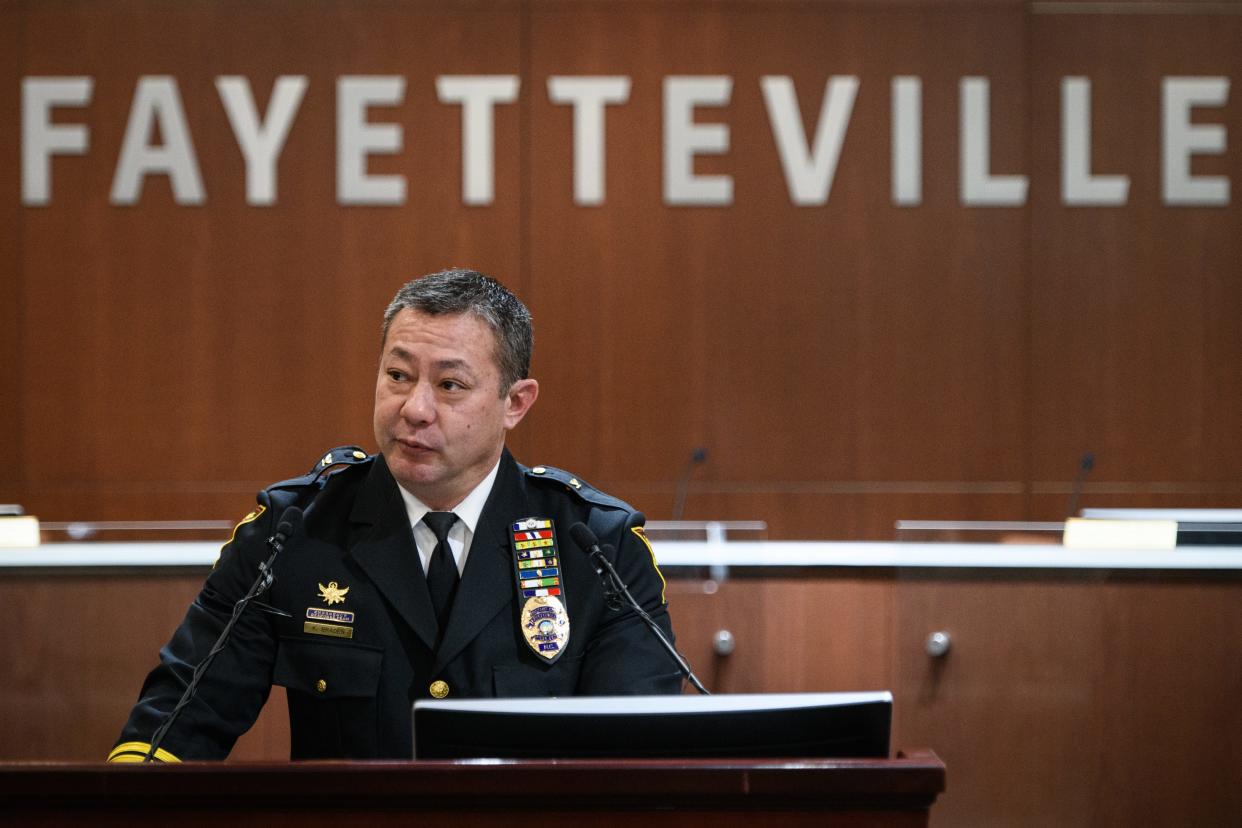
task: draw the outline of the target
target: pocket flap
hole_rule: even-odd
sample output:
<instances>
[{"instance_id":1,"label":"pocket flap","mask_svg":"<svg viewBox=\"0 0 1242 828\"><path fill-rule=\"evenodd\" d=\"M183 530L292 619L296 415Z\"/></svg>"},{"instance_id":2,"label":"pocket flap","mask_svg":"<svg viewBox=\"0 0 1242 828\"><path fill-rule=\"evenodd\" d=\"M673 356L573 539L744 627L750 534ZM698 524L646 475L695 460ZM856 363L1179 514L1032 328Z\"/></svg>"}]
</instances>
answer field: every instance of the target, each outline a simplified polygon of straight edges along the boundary
<instances>
[{"instance_id":1,"label":"pocket flap","mask_svg":"<svg viewBox=\"0 0 1242 828\"><path fill-rule=\"evenodd\" d=\"M383 656L382 650L361 645L290 638L282 638L279 643L272 683L324 699L359 697L375 697L378 687Z\"/></svg>"}]
</instances>

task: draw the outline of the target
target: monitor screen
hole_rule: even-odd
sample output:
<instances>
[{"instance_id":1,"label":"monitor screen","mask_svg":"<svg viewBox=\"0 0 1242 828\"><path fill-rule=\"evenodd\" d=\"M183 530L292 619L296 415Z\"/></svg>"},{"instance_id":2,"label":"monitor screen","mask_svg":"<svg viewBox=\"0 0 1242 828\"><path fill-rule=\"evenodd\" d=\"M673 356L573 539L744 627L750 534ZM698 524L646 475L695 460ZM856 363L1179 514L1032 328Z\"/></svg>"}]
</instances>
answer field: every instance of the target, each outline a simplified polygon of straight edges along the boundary
<instances>
[{"instance_id":1,"label":"monitor screen","mask_svg":"<svg viewBox=\"0 0 1242 828\"><path fill-rule=\"evenodd\" d=\"M833 757L888 758L892 703L890 691L851 693L747 694L708 696L641 696L448 700L419 700L414 706L414 756L420 759L479 758L698 758Z\"/></svg>"}]
</instances>

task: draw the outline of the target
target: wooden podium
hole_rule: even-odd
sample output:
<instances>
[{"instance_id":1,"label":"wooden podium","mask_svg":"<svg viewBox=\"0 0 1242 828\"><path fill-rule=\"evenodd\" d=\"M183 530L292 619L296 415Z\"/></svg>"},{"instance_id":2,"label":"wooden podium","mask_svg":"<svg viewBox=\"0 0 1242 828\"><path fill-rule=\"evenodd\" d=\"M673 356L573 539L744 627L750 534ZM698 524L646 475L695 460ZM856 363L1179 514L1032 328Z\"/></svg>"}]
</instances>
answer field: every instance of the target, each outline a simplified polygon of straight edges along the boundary
<instances>
[{"instance_id":1,"label":"wooden podium","mask_svg":"<svg viewBox=\"0 0 1242 828\"><path fill-rule=\"evenodd\" d=\"M0 764L0 793L5 819L15 825L132 826L136 824L190 826L250 825L342 828L351 825L503 826L507 828L557 825L621 826L766 825L926 826L930 807L945 786L945 766L933 752L920 749L886 760L678 760L326 762L284 763L189 763L152 766L44 763Z\"/></svg>"}]
</instances>

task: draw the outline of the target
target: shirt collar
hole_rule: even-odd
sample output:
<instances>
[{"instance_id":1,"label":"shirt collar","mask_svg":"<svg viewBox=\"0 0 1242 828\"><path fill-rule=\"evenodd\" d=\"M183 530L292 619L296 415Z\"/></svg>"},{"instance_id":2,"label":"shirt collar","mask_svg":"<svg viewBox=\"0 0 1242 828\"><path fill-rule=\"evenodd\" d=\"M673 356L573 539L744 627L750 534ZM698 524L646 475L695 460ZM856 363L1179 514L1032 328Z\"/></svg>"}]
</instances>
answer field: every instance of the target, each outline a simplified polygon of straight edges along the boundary
<instances>
[{"instance_id":1,"label":"shirt collar","mask_svg":"<svg viewBox=\"0 0 1242 828\"><path fill-rule=\"evenodd\" d=\"M471 536L473 536L485 505L497 477L500 463L499 458L497 463L476 487L456 506L451 509L457 516L459 521L466 526ZM398 483L398 488L405 504L411 527L418 525L425 514L431 510L418 498Z\"/></svg>"}]
</instances>

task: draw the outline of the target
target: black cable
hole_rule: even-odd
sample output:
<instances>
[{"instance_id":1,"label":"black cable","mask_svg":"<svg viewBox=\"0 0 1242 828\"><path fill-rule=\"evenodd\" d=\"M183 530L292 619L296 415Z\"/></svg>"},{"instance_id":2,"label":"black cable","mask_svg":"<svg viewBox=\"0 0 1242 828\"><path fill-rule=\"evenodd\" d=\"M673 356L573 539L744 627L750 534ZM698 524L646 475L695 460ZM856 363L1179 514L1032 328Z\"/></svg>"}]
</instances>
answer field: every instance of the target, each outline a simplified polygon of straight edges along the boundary
<instances>
[{"instance_id":1,"label":"black cable","mask_svg":"<svg viewBox=\"0 0 1242 828\"><path fill-rule=\"evenodd\" d=\"M152 736L150 746L143 762L152 762L166 734L186 706L193 700L197 687L217 655L224 649L235 625L249 604L270 587L274 580L272 569L277 556L302 520L302 510L295 507L288 507L282 515L276 533L266 541L271 551L267 560L259 566L260 573L245 595L234 604L232 616L207 654L193 672L191 680L175 706Z\"/></svg>"},{"instance_id":2,"label":"black cable","mask_svg":"<svg viewBox=\"0 0 1242 828\"><path fill-rule=\"evenodd\" d=\"M663 631L632 595L611 563L599 547L595 546L588 551L597 567L597 572L606 575L611 584L608 591L611 596L622 595L642 620L651 630L676 663L680 671L698 692L703 695L711 695L694 673L686 661L667 638Z\"/></svg>"}]
</instances>

